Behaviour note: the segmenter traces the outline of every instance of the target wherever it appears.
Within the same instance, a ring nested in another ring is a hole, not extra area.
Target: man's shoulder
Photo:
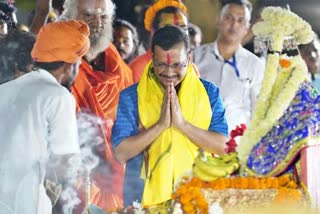
[[[28,73],[18,78],[1,85],[0,88],[14,88],[18,90],[22,90],[26,93],[31,92],[37,92],[37,94],[41,94],[45,92],[52,91],[52,93],[61,94],[69,94],[68,90],[61,85],[55,80],[53,76],[50,76],[49,72],[42,70],[36,70]]]
[[[193,52],[196,54],[198,53],[207,52],[213,49],[214,47],[214,43],[216,42],[212,42],[210,43],[206,43],[199,46],[195,48]]]
[[[107,63],[107,67],[110,69],[114,70],[120,67],[121,70],[124,71],[129,71],[131,74],[131,70],[130,68],[127,64],[122,58],[120,54],[114,45],[111,43],[105,50],[105,63]]]
[[[104,52],[105,52],[106,56],[106,57],[121,58],[121,57],[115,46],[114,46],[111,42],[107,48],[106,48]]]
[[[13,80],[0,84],[0,91],[1,97],[0,102],[0,106],[4,107],[4,105],[7,105],[8,101],[12,96],[17,96],[14,94],[18,93],[17,90],[18,90],[18,86],[16,82],[18,80]]]
[[[242,56],[247,58],[247,59],[263,63],[263,60],[253,53],[245,48],[241,46],[239,50],[239,51],[241,55]]]
[[[41,71],[41,73],[37,74],[35,73],[36,78],[32,78],[29,82],[26,82],[24,88],[31,93],[33,92],[37,92],[37,96],[40,98],[41,97],[47,99],[55,99],[58,97],[63,97],[66,99],[70,99],[72,96],[68,89],[61,85],[56,81],[54,81],[50,78],[47,77],[52,74],[47,73],[43,73],[48,71]],[[35,71],[33,72],[37,72],[39,71]]]
[[[205,89],[207,93],[209,101],[211,104],[211,106],[215,105],[215,104],[219,99],[220,95],[219,88],[213,83],[209,81],[199,78]]]
[[[118,115],[122,117],[124,112],[124,115],[128,114],[129,112],[135,114],[137,113],[138,105],[137,83],[121,91],[118,106]]]
[[[253,73],[258,73],[261,75],[263,75],[265,66],[265,61],[261,58],[255,55],[255,54],[248,50],[242,47],[241,47],[238,53],[240,63],[240,67],[243,66],[246,68],[244,69]]]
[[[136,97],[137,93],[137,89],[138,83],[137,83],[135,84],[134,84],[126,88],[121,91],[121,97],[131,97],[135,95]]]
[[[196,64],[200,64],[206,62],[208,58],[207,57],[211,58],[211,57],[214,53],[214,42],[209,43],[205,44],[204,44],[195,48],[192,53],[194,61]]]
[[[199,78],[201,82],[205,88],[208,94],[210,93],[214,93],[215,91],[219,90],[217,86],[213,83],[207,80],[200,78]]]

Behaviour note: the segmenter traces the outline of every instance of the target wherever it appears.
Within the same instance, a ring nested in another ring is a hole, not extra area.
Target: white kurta
[[[217,43],[213,42],[199,47],[195,49],[193,54],[194,58],[194,62],[198,67],[201,77],[215,84],[219,89],[225,106],[228,125],[230,131],[242,123],[248,124],[260,89],[264,74],[264,61],[242,47],[239,47],[235,54],[236,62],[239,73],[239,76],[237,76],[235,68],[229,64],[224,62],[223,58],[218,51]],[[228,60],[232,62],[232,59]]]
[[[0,213],[46,214],[51,212],[52,207],[43,187],[43,181],[45,173],[45,167],[49,154],[61,155],[79,152],[78,136],[75,109],[75,101],[71,94],[63,87],[58,82],[51,74],[44,70],[38,70],[24,75],[17,79],[4,84],[0,86],[0,149],[1,153],[0,158]]]

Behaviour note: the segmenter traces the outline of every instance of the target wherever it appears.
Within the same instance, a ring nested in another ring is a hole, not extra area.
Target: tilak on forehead
[[[170,65],[171,63],[171,57],[169,53],[166,54],[167,58],[167,64]]]
[[[174,13],[173,15],[174,21],[174,25],[179,26],[180,24],[180,18],[177,13]]]
[[[116,36],[119,37],[123,37],[123,32],[120,30],[116,32]]]

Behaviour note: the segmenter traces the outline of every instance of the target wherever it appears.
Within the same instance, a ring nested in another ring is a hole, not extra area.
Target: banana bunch
[[[223,156],[217,157],[207,156],[201,152],[200,152],[198,156],[196,158],[193,167],[193,172],[194,176],[198,177],[203,180],[206,181],[211,181],[221,177],[225,177],[231,174],[239,168],[239,161],[237,155],[237,153],[230,153]]]

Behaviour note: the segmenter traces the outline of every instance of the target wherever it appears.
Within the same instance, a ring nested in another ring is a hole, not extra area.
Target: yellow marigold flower
[[[159,11],[167,7],[175,7],[181,9],[184,14],[187,14],[187,9],[185,5],[179,0],[158,0],[158,1],[149,7],[146,12],[144,21],[145,29],[149,31],[152,29],[152,25],[155,17],[158,12]]]
[[[300,191],[296,189],[281,188],[279,189],[278,190],[276,197],[275,195],[274,202],[277,203],[295,203],[299,201],[303,198],[303,196]]]
[[[283,175],[285,176],[281,176],[279,179],[280,185],[282,186],[286,186],[288,182],[289,184],[290,180],[291,180],[289,175]]]
[[[192,214],[197,212],[196,211],[195,207],[191,204],[186,204],[188,205],[183,205],[183,207],[182,207],[184,211],[184,212],[190,214],[188,213]]]
[[[276,189],[279,188],[279,180],[278,179],[274,179],[272,183],[271,189],[272,188]]]

